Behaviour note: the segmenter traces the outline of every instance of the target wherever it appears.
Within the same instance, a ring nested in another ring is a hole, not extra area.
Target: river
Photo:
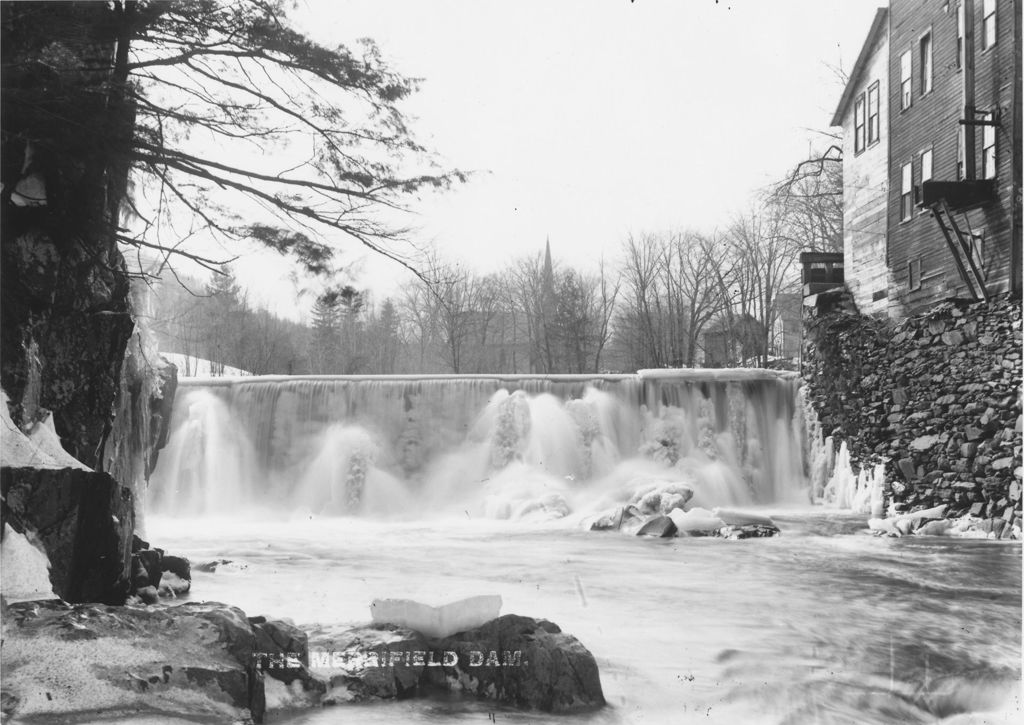
[[[271,713],[268,722],[315,725],[338,722],[395,723],[483,722],[642,723],[1018,723],[1021,709],[1021,545],[1015,543],[922,537],[880,538],[865,533],[866,517],[826,511],[819,507],[771,511],[783,533],[776,538],[730,541],[717,538],[645,539],[615,533],[583,531],[566,520],[543,524],[464,518],[416,522],[301,516],[275,521],[250,517],[214,518],[149,517],[148,536],[171,552],[186,555],[196,564],[217,559],[231,560],[213,573],[195,572],[192,598],[228,602],[252,614],[289,618],[306,630],[369,622],[369,603],[376,598],[409,598],[437,605],[475,594],[501,594],[504,612],[549,619],[580,639],[597,658],[608,708],[585,716],[546,717],[464,700],[423,700]]]

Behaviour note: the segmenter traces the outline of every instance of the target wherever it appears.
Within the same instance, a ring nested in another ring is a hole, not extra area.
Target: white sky
[[[444,165],[481,172],[466,184],[416,203],[416,240],[433,243],[446,255],[482,272],[496,270],[513,258],[540,250],[549,236],[555,259],[585,269],[603,255],[613,259],[626,233],[684,228],[707,230],[726,226],[733,215],[748,209],[753,195],[806,155],[811,142],[828,143],[808,129],[826,129],[842,89],[833,68],[850,71],[880,1],[876,0],[636,0],[491,2],[478,0],[299,0],[292,19],[318,41],[331,45],[371,36],[396,71],[423,79],[421,91],[404,105],[418,140],[439,153]],[[344,258],[366,257],[356,283],[376,289],[378,297],[395,289],[403,277],[401,267],[353,248]],[[259,289],[270,290],[282,265],[246,257],[236,268]],[[254,295],[280,303],[279,296],[255,291]]]

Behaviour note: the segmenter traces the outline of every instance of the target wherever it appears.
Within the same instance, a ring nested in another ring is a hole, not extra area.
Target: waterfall
[[[644,370],[635,375],[529,375],[293,377],[279,376],[182,380],[173,411],[170,438],[150,482],[150,509],[158,514],[225,515],[248,510],[290,515],[426,516],[436,514],[522,518],[555,518],[686,486],[700,505],[761,504],[808,501],[797,377],[789,372],[730,370]]]

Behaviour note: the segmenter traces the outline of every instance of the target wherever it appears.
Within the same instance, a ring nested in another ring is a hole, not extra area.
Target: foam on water
[[[304,512],[319,515],[400,516],[409,518],[459,514],[475,517],[547,519],[592,511],[660,489],[687,484],[694,492],[694,504],[702,507],[803,502],[809,500],[795,375],[762,370],[658,371],[635,375],[573,376],[272,377],[183,381],[173,411],[171,437],[151,480],[150,506],[157,513],[217,514],[232,511]]]

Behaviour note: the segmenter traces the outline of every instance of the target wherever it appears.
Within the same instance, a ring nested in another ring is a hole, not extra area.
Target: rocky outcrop
[[[51,468],[5,467],[0,470],[0,489],[3,499],[0,508],[4,524],[21,533],[31,532],[43,545],[50,562],[50,580],[57,595],[70,602],[101,602],[109,604],[123,604],[128,593],[130,574],[126,564],[130,560],[122,543],[130,542],[133,523],[131,493],[106,474],[75,468]]]
[[[414,630],[390,624],[376,624],[336,633],[324,633],[311,638],[310,670],[329,686],[323,704],[338,704],[379,699],[399,699],[436,694],[459,694],[499,702],[507,705],[555,713],[571,713],[595,709],[605,704],[595,658],[577,639],[550,622],[517,615],[504,615],[473,629],[442,638],[427,638]]]
[[[173,608],[135,606],[69,605],[58,601],[13,603],[5,613],[3,635],[5,715],[41,721],[92,719],[98,710],[106,717],[150,716],[228,722],[247,720],[262,722],[265,706],[263,673],[253,664],[258,640],[243,611],[217,603],[189,603]]]
[[[1021,300],[1003,298],[986,303],[943,303],[925,314],[898,322],[864,317],[846,308],[807,317],[803,377],[825,434],[846,442],[854,462],[863,468],[884,460],[891,498],[899,509],[929,508],[946,503],[948,516],[960,516],[973,511],[988,517],[1020,517],[1021,461]]]
[[[478,628],[432,643],[435,650],[457,654],[455,666],[426,667],[424,681],[429,688],[464,693],[518,707],[556,713],[571,713],[597,709],[605,704],[596,662],[592,654],[573,636],[563,633],[558,626],[548,621],[510,614],[498,618]]]

